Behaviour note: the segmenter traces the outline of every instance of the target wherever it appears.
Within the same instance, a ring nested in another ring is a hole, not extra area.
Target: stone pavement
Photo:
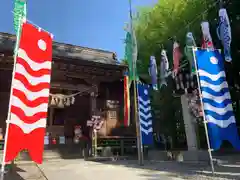
[[[240,179],[240,164],[225,164],[216,167],[216,172],[215,177],[212,178],[211,169],[208,165],[204,164],[191,164],[171,162],[153,162],[145,161],[144,166],[138,166],[137,161],[133,160],[104,161],[102,162],[85,161],[81,159],[77,159],[67,160],[60,159],[58,160],[52,160],[46,161],[38,167],[32,163],[20,163],[16,169],[15,168],[16,172],[9,173],[8,177],[4,180],[70,180],[106,180],[110,179],[119,180],[125,179],[138,180],[185,180],[189,179],[200,180],[221,180]],[[44,175],[47,177],[46,179]]]
[[[182,164],[174,162],[145,162],[145,166],[138,166],[136,161],[129,161],[131,160],[123,161],[119,161],[93,162],[81,160],[61,160],[57,161],[50,161],[46,162],[42,165],[40,167],[48,178],[48,180],[57,180],[55,179],[63,180],[67,179],[72,180],[96,180],[94,179],[101,180],[111,179],[118,180],[126,179],[137,180],[183,180],[187,179],[204,180],[208,179],[219,180],[240,179],[240,166],[235,165],[231,166],[229,165],[216,167],[216,171],[215,177],[212,177],[211,170],[209,166],[205,164]]]
[[[67,179],[72,180],[80,180],[78,179],[85,180],[106,180],[110,179],[117,180],[127,179],[136,180],[160,180],[158,179],[165,180],[184,180],[180,178],[168,177],[160,172],[154,172],[154,176],[152,177],[153,171],[149,170],[138,169],[117,165],[99,163],[81,160],[63,160],[57,161],[46,162],[42,165],[40,167],[48,178],[50,180],[63,180]]]
[[[47,180],[41,172],[40,169],[33,163],[29,162],[27,163],[23,163],[19,164],[10,171],[5,175],[4,180]]]

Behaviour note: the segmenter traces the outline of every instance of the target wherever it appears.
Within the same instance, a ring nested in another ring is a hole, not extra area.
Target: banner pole
[[[202,94],[200,84],[199,76],[198,72],[198,68],[196,60],[195,51],[198,49],[195,47],[193,47],[193,54],[195,66],[197,79],[199,93],[201,105],[203,114],[204,126],[205,132],[208,148],[208,150],[210,161],[212,173],[214,176],[215,172],[214,166],[213,162],[212,151],[210,144],[209,136],[208,133],[207,122],[204,109],[202,98]]]
[[[138,158],[139,165],[144,165],[143,148],[142,139],[140,123],[139,119],[138,104],[138,86],[136,82],[136,79],[133,80],[134,86],[134,111],[135,111],[134,115],[136,126],[137,142]]]
[[[5,162],[7,147],[7,142],[9,130],[10,120],[11,114],[11,110],[12,92],[13,91],[12,82],[13,82],[16,68],[16,61],[18,53],[17,51],[18,51],[20,36],[22,20],[22,18],[19,18],[19,24],[18,31],[16,35],[16,42],[14,52],[14,61],[12,75],[11,85],[9,101],[8,107],[8,111],[6,123],[6,129],[4,139],[4,147],[2,160],[1,171],[1,175],[0,180],[4,180],[4,175],[6,162]]]

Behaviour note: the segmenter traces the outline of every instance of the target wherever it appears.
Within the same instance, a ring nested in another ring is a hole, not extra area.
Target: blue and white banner
[[[226,76],[224,68],[224,62],[222,56],[218,50],[213,51],[203,50],[196,50],[195,54],[199,76],[203,105],[205,116],[207,122],[208,128],[208,133],[210,141],[211,148],[215,150],[219,149],[221,145],[223,140],[228,140],[235,148],[240,150],[240,141],[239,136],[237,130],[235,118],[233,111],[232,103],[229,91],[228,84],[226,80]]]
[[[147,85],[142,84],[138,84],[138,110],[140,125],[141,134],[142,140],[142,144],[145,145],[153,145],[153,136],[152,119],[151,106],[150,102],[149,91],[149,86]]]

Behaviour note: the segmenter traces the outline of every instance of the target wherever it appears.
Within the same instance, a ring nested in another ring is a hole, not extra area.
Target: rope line
[[[95,85],[89,88],[87,88],[83,91],[78,92],[70,95],[64,95],[65,98],[75,97],[76,96],[84,93],[89,91],[94,88],[97,88],[97,86]],[[52,96],[56,96],[56,94],[51,94],[51,93],[48,95]]]
[[[221,3],[221,0],[218,0],[211,5],[204,11],[196,16],[193,20],[187,23],[183,28],[180,29],[175,33],[178,34],[183,30],[190,27],[190,25],[191,25],[195,22],[205,14],[214,8],[216,4]],[[176,37],[176,35],[167,39],[166,41],[168,41],[174,38],[175,37]],[[162,42],[160,43],[156,43],[161,45],[164,43]],[[226,4],[228,4],[230,1],[231,0],[228,0]]]

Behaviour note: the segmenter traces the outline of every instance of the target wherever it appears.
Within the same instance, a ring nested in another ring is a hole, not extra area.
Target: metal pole
[[[134,79],[133,79],[134,97],[134,117],[136,125],[137,144],[138,155],[138,159],[139,165],[143,165],[143,148],[141,135],[141,131],[139,119],[138,114],[138,100],[137,102],[138,94],[137,90],[136,75],[136,61],[132,58],[132,68]],[[132,2],[133,1],[129,0],[129,8],[130,18],[131,34],[133,35],[134,30],[133,27],[132,6]],[[132,51],[134,48],[134,44],[133,40],[131,41],[132,45]],[[133,51],[132,53],[132,57],[133,57]]]
[[[204,109],[202,98],[202,94],[200,86],[200,82],[199,77],[197,64],[196,60],[195,51],[198,49],[195,47],[193,47],[193,54],[195,66],[197,79],[199,93],[200,99],[203,115],[204,124],[205,132],[208,148],[208,150],[210,161],[212,172],[213,176],[215,172],[214,167],[212,155],[212,150],[210,146],[210,142],[208,134],[207,122]]]
[[[6,123],[6,129],[4,139],[4,146],[2,162],[1,169],[1,174],[0,179],[3,180],[4,180],[4,175],[6,162],[5,161],[7,148],[7,144],[9,129],[11,113],[11,108],[12,94],[13,88],[11,84],[10,95],[9,102],[8,113]],[[16,43],[14,51],[14,62],[13,66],[12,79],[11,83],[13,82],[16,68],[16,62],[18,53],[19,39],[20,41],[21,24],[23,23],[22,20],[23,20],[20,16],[19,20],[19,24],[18,31],[16,37]]]

